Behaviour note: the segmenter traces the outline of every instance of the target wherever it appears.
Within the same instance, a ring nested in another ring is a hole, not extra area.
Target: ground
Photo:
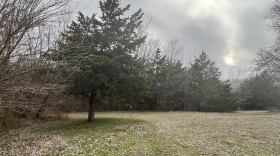
[[[155,155],[206,155],[210,156],[219,155],[225,156],[226,155],[240,156],[249,155],[258,155],[262,156],[269,155],[280,155],[280,114],[254,111],[247,112],[225,113],[174,112],[116,112],[96,113],[96,121],[93,123],[86,123],[87,113],[77,113],[69,114],[69,120],[46,122],[24,127],[11,131],[2,137],[3,142],[1,144],[0,155],[94,155],[118,155],[122,156],[127,155]]]

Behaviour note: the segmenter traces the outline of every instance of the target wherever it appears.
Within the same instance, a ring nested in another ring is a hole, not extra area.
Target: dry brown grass
[[[270,113],[262,111],[246,111],[248,112],[226,113],[207,113],[185,112],[120,112],[96,113],[96,123],[84,125],[87,113],[80,113],[68,114],[71,120],[61,122],[57,121],[44,125],[39,126],[41,131],[35,130],[30,127],[17,131],[17,135],[11,136],[15,138],[16,142],[10,143],[9,151],[11,155],[18,153],[23,145],[33,152],[34,155],[40,155],[48,153],[52,155],[56,153],[60,155],[210,155],[243,155],[258,155],[262,156],[271,155],[280,155],[280,113]],[[59,125],[68,124],[68,128],[58,127],[54,124]],[[51,128],[51,130],[41,130]],[[34,146],[28,146],[28,143]]]

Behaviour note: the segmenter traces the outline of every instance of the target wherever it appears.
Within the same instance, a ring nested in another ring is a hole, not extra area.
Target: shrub
[[[270,112],[280,112],[280,109],[277,107],[270,107],[266,109]]]
[[[5,131],[9,129],[15,128],[20,126],[21,122],[20,118],[18,118],[15,112],[9,109],[5,109],[1,111],[4,113],[2,114],[4,115],[0,116],[0,131]]]

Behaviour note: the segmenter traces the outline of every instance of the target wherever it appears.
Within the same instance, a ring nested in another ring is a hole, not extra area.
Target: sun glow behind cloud
[[[236,62],[236,60],[234,58],[234,53],[232,52],[230,53],[224,57],[223,58],[223,59],[225,63],[226,64],[232,66],[234,66]]]
[[[231,65],[233,65],[233,60],[231,59],[227,59],[226,62],[226,64]]]
[[[222,59],[226,65],[234,66],[239,60],[237,56],[238,54],[236,47],[239,47],[238,38],[237,33],[238,35],[238,30],[240,29],[237,18],[235,15],[234,7],[233,2],[221,0],[210,0],[208,1],[198,1],[192,2],[192,7],[188,10],[187,14],[191,17],[197,19],[201,19],[205,18],[209,16],[218,20],[222,29],[220,29],[220,34],[224,34],[226,41],[226,45],[225,45],[222,53],[220,59]],[[208,31],[212,31],[214,30],[210,30]]]
[[[154,37],[161,39],[162,42],[172,39],[177,39],[185,45],[185,49],[186,57],[196,56],[203,49],[216,61],[218,66],[224,70],[228,70],[228,66],[245,67],[249,66],[251,61],[254,57],[257,50],[261,47],[270,46],[268,39],[269,37],[265,38],[263,30],[267,29],[267,23],[262,29],[262,20],[269,7],[269,3],[273,3],[273,0],[269,0],[271,2],[260,0],[249,0],[245,2],[240,0],[233,1],[217,0],[199,0],[195,1],[189,0],[167,1],[153,0],[154,1],[144,0],[140,1],[134,0],[123,0],[122,4],[132,4],[131,8],[133,13],[140,7],[144,10],[145,14],[153,17],[154,20],[151,23],[151,27],[149,30]]]

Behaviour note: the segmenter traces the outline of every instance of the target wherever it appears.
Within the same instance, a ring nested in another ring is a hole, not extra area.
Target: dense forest
[[[143,13],[141,9],[127,17],[123,15],[130,9],[130,4],[123,8],[120,7],[120,0],[103,0],[98,3],[102,13],[100,15],[94,14],[90,17],[86,16],[82,13],[75,14],[69,0],[51,0],[47,3],[43,0],[32,0],[27,2],[22,0],[1,0],[0,13],[0,113],[0,125],[5,126],[7,118],[14,115],[23,118],[37,118],[54,113],[76,111],[89,111],[88,121],[94,121],[94,111],[103,111],[135,110],[144,111],[190,111],[213,112],[232,112],[238,110],[263,110],[280,111],[280,63],[279,38],[275,38],[275,46],[260,49],[252,62],[250,70],[241,69],[237,72],[233,72],[229,79],[223,79],[221,73],[214,60],[207,55],[207,50],[199,52],[192,62],[185,63],[182,59],[184,47],[178,40],[172,39],[161,46],[160,41],[151,37],[148,32],[148,26],[143,23]],[[275,1],[266,16],[272,23],[271,27],[277,34],[279,33],[280,3]]]

